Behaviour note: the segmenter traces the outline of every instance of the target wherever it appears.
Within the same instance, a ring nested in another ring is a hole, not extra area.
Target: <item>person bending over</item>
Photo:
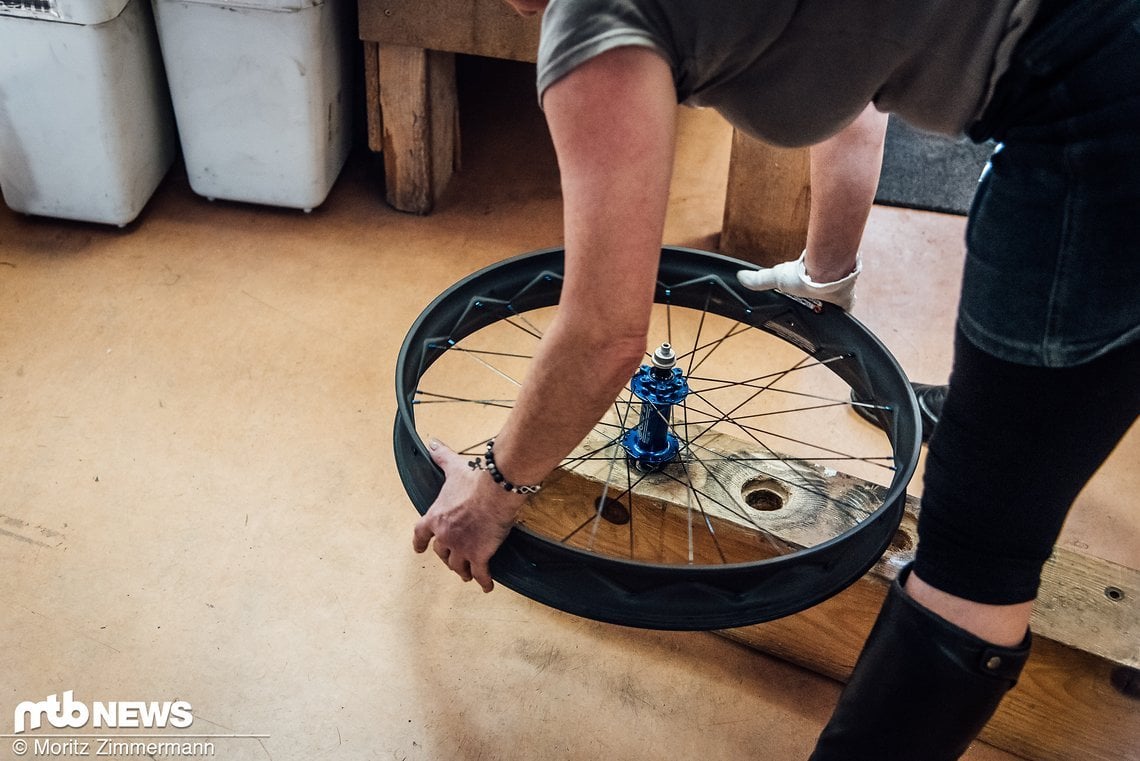
[[[559,160],[564,203],[565,277],[558,316],[538,346],[532,369],[494,446],[498,470],[513,484],[539,483],[600,419],[643,356],[667,204],[677,102],[714,107],[739,129],[779,146],[815,145],[881,117],[867,111],[892,112],[923,130],[1001,142],[970,210],[951,376],[941,418],[929,443],[916,560],[893,585],[847,685],[811,759],[938,761],[960,757],[1017,679],[1030,647],[1029,618],[1042,570],[1076,495],[1140,413],[1140,76],[1140,5],[1133,0],[846,0],[722,0],[507,0],[522,13],[543,12],[537,87]],[[507,491],[438,441],[431,452],[447,476],[438,498],[414,528],[414,550],[432,549],[462,579],[493,589],[487,563],[513,524],[525,496]],[[836,162],[813,177],[813,226],[801,272],[814,284],[850,284],[859,269],[855,254],[870,198],[863,179],[868,157],[851,155],[852,177]],[[597,358],[587,383],[567,365],[583,353]]]

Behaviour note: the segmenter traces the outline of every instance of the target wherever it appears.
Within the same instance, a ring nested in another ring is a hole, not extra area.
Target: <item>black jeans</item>
[[[1042,569],[1076,496],[1140,413],[1140,4],[1132,0],[1046,0],[1036,20],[1021,41],[986,113],[970,134],[976,139],[994,138],[1002,142],[982,180],[970,214],[954,366],[944,410],[929,446],[915,573],[933,586],[967,599],[990,604],[1021,603],[1035,598]]]
[[[979,350],[959,331],[950,386],[941,417],[930,441],[925,473],[915,573],[933,586],[966,599],[992,604],[1013,604],[1035,598],[1043,565],[1049,557],[1069,509],[1077,494],[1140,414],[1140,342],[1134,342],[1082,365],[1066,368],[1047,368],[1011,363]]]

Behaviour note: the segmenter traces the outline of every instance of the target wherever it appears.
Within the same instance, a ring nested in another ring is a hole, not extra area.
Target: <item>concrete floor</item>
[[[186,700],[192,704],[195,734],[260,736],[214,739],[221,759],[689,759],[804,758],[838,695],[838,684],[708,634],[647,632],[594,623],[539,606],[505,589],[486,596],[409,549],[414,512],[400,487],[391,456],[392,378],[398,344],[421,307],[456,278],[494,260],[561,241],[555,166],[525,77],[506,77],[507,101],[494,94],[464,111],[464,170],[433,216],[418,219],[388,209],[369,156],[355,154],[326,203],[310,215],[196,197],[176,167],[137,222],[122,230],[0,213],[0,599],[0,734],[16,703],[74,690],[77,701]],[[883,338],[916,380],[941,381],[947,373],[964,221],[956,217],[876,207],[868,233],[858,316]],[[716,114],[686,110],[666,242],[715,248],[721,220],[729,133]],[[1063,540],[1120,563],[1140,556],[1133,506],[1140,440],[1135,430],[1082,498]],[[965,758],[992,761],[1013,757],[978,743]]]

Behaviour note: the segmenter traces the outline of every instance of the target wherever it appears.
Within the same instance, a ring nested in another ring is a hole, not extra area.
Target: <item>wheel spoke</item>
[[[464,347],[459,345],[447,347],[442,347],[435,345],[430,348],[443,348],[449,351],[460,353],[466,353],[493,356],[505,357],[529,360],[534,358],[529,354],[495,351]]]
[[[504,320],[504,322],[520,330],[536,339],[541,340],[543,334],[541,330],[535,326],[523,316],[517,312],[515,318],[509,318]]]
[[[416,405],[433,404],[449,404],[453,403],[464,404],[471,404],[489,407],[497,407],[505,409],[513,409],[515,399],[482,399],[462,397],[435,393],[422,390],[416,390],[416,397],[429,397],[428,399],[416,398],[412,403]]]
[[[803,354],[781,368],[735,381],[721,375],[695,374],[712,360],[727,343],[755,335],[770,339],[766,332],[733,319],[718,331],[718,338],[702,339],[709,328],[711,285],[705,288],[688,349],[676,359],[687,362],[686,378],[691,385],[690,398],[678,406],[679,421],[668,420],[654,408],[647,413],[661,419],[668,430],[680,443],[679,463],[682,477],[666,471],[665,477],[683,487],[686,530],[685,556],[694,563],[695,525],[702,525],[722,563],[727,556],[705,504],[710,504],[750,526],[775,551],[784,549],[749,511],[735,504],[728,487],[719,480],[714,463],[723,462],[739,465],[779,463],[793,477],[781,472],[768,474],[776,480],[826,499],[827,495],[814,488],[811,469],[800,456],[789,456],[766,442],[776,440],[807,448],[812,463],[863,463],[891,471],[893,457],[875,454],[859,455],[756,425],[761,418],[785,418],[852,406],[853,402],[810,390],[780,385],[793,376],[849,358],[850,354],[819,359]],[[608,463],[591,516],[560,539],[569,543],[590,526],[586,546],[596,551],[599,527],[609,500],[629,501],[628,553],[632,559],[636,555],[635,498],[648,473],[637,473],[620,443],[623,435],[637,425],[635,418],[640,401],[626,388],[613,403],[613,418],[600,420],[592,429],[600,441],[571,453],[559,467],[574,473],[587,463]],[[446,350],[469,359],[494,376],[517,388],[522,384],[516,375],[501,365],[501,361],[522,362],[533,360],[533,353],[501,347],[476,347],[452,341]],[[514,409],[514,398],[441,393],[417,388],[414,405],[469,405],[480,408]],[[739,433],[759,451],[748,456],[726,454],[704,446],[701,440],[724,425]],[[534,341],[540,340],[544,331],[532,320],[517,312],[501,321]],[[787,407],[754,409],[760,399],[771,395],[805,399],[804,403]],[[677,306],[669,301],[664,306],[665,336],[672,341],[677,335]],[[696,485],[694,467],[729,498],[719,498]],[[458,451],[465,456],[477,456],[493,433]],[[744,394],[726,405],[711,400],[711,394]],[[868,402],[856,402],[863,407],[886,410],[889,406]],[[615,486],[619,477],[626,482],[623,490]]]
[[[734,260],[690,250],[665,248],[662,254],[645,362],[605,413],[523,509],[520,532],[512,532],[493,566],[496,580],[554,606],[617,623],[688,628],[740,626],[785,615],[848,584],[887,541],[917,459],[917,414],[900,369],[863,327],[836,310],[814,311],[779,294],[751,292],[737,285]],[[427,510],[442,486],[442,478],[427,459],[426,438],[470,444],[455,450],[465,458],[478,457],[517,405],[516,395],[557,312],[562,285],[562,251],[554,249],[499,262],[447,289],[417,320],[402,347],[397,370],[397,458],[401,479],[420,512]],[[882,412],[891,423],[885,437],[851,410]],[[581,382],[588,383],[596,357],[580,357]],[[589,565],[590,573],[577,575],[573,564]]]
[[[690,353],[694,355],[699,351],[709,350],[702,359],[692,366],[688,374],[691,380],[693,378],[692,373],[699,369],[702,364],[711,357],[713,353],[729,339],[735,336],[747,333],[753,327],[736,323],[730,327],[721,338],[698,347],[697,347]],[[678,357],[679,360],[684,357]]]
[[[744,387],[788,393],[798,393],[792,390],[773,388],[771,383],[767,383],[761,386],[756,385],[761,382],[773,378],[777,380],[783,379],[792,373],[807,370],[851,358],[847,355],[830,357],[823,360],[805,361],[811,358],[803,358],[796,366],[772,372],[746,380],[738,381],[721,380],[697,376],[691,377],[690,381],[711,382],[719,385],[703,389],[705,393],[726,388]]]

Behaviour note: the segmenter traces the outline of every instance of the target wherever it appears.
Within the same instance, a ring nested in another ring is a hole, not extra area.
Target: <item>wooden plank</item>
[[[631,539],[626,525],[597,521],[594,501],[580,497],[588,483],[603,484],[610,476],[611,459],[625,457],[617,443],[607,448],[601,436],[591,437],[579,449],[595,453],[595,457],[583,460],[572,473],[562,473],[549,482],[537,497],[529,500],[520,521],[551,537],[567,537],[584,523],[598,524],[568,543],[604,553],[635,557],[645,563],[684,563],[691,552],[695,563],[746,563],[826,542],[872,514],[881,503],[882,486],[801,461],[795,467],[771,457],[757,459],[755,448],[729,435],[713,432],[699,434],[706,467],[687,472],[701,492],[700,518],[716,530],[693,532],[689,548],[689,501],[678,478],[664,474],[645,474],[635,488],[635,499],[621,498],[621,509],[633,514],[632,524],[640,526],[640,534]],[[619,425],[617,418],[611,416],[609,423]]]
[[[774,147],[734,130],[729,167],[728,184],[720,246],[722,252],[762,266],[770,266],[798,257],[806,245],[808,217],[810,202],[810,169],[809,148],[786,149]]]
[[[1140,623],[1137,619],[1140,608],[1140,572],[1065,548],[1058,547],[1044,568],[1041,592],[1035,606],[1033,628],[1047,633],[1051,639],[1134,669],[1140,668]]]
[[[1050,608],[1037,606],[1032,624],[1035,638],[1032,655],[1017,687],[1009,693],[980,737],[990,744],[1036,761],[1136,761],[1140,756],[1140,712],[1135,698],[1126,696],[1112,686],[1114,671],[1130,666],[1089,651],[1089,647],[1123,652],[1135,643],[1136,610],[1111,616],[1113,620],[1128,619],[1120,629],[1092,620],[1089,610],[1067,605]],[[791,617],[759,625],[717,632],[723,636],[842,681],[847,680],[886,593],[888,581],[906,556],[889,552],[885,562],[850,588],[828,601]],[[1066,590],[1075,588],[1065,569],[1078,565],[1099,570],[1093,575],[1110,574],[1135,582],[1140,573],[1061,549],[1050,562],[1045,578],[1066,580],[1060,585],[1049,579],[1042,586],[1042,599],[1073,600]],[[1055,637],[1073,630],[1075,617],[1089,625],[1084,642],[1063,643]]]
[[[372,42],[364,42],[363,47],[363,60],[367,139],[369,150],[379,153],[383,148],[383,122],[380,98],[379,57],[379,44]]]
[[[380,45],[378,57],[379,100],[383,117],[382,146],[384,157],[387,202],[398,210],[421,214],[429,213],[447,185],[455,169],[458,143],[455,67],[454,54],[405,46]]]
[[[1135,700],[1112,688],[1112,674],[1119,666],[1109,660],[1058,642],[1036,631],[1032,655],[1017,686],[1007,696],[980,737],[987,743],[1034,761],[1135,761],[1140,758],[1140,714]],[[843,593],[815,607],[791,617],[751,627],[717,632],[725,637],[842,681],[848,678],[886,592],[886,581],[876,574],[870,574]]]
[[[537,60],[540,17],[521,17],[500,0],[358,0],[359,34],[361,40],[530,62]]]
[[[1140,572],[1059,547],[1045,568],[1040,598],[1033,615],[1034,650],[1017,687],[1008,695],[981,736],[987,743],[1036,761],[1140,761],[1140,714],[1136,700],[1113,686],[1113,672],[1136,668],[1140,612],[1135,603],[1140,593]],[[718,632],[722,636],[840,680],[847,679],[897,570],[913,558],[919,503],[912,498],[892,546],[873,570],[841,594],[796,615],[763,624]],[[796,504],[796,488],[786,489],[784,505],[798,516],[760,526],[738,518],[747,509],[745,485],[756,481],[756,466],[747,462],[748,443],[718,435],[714,449],[735,454],[740,473],[717,473],[718,499],[736,498],[739,509],[714,514],[718,532],[731,540],[715,552],[729,552],[729,560],[765,556],[763,536],[791,548],[814,540],[809,523],[829,524],[845,515],[857,521],[859,510],[828,510],[818,522],[804,519],[820,502]],[[637,491],[644,503],[635,517],[648,540],[631,544],[622,526],[600,525],[601,548],[610,541],[624,553],[633,545],[639,558],[651,562],[684,562],[688,537],[684,527],[686,499],[669,480],[646,479]],[[598,466],[563,474],[530,505],[522,518],[532,530],[565,537],[567,526],[581,525],[581,511],[592,511],[597,482],[607,480]],[[812,485],[807,494],[831,493],[840,502],[858,501],[859,480],[839,474],[841,481],[834,492]],[[696,543],[695,557],[713,556],[711,549]],[[596,450],[596,443],[586,442],[584,450]]]
[[[581,496],[588,483],[601,484],[609,480],[610,462],[624,453],[608,450],[602,438],[590,438],[580,450],[594,452],[596,456],[583,460],[572,473],[564,473],[547,483],[540,495],[528,501],[519,521],[547,536],[572,537],[567,543],[597,552],[629,557],[648,563],[686,563],[691,556],[699,564],[753,562],[828,541],[870,515],[881,502],[882,487],[801,461],[796,466],[769,458],[755,459],[755,452],[731,436],[713,432],[699,435],[706,462],[716,461],[715,471],[688,473],[699,483],[701,522],[713,528],[711,531],[694,531],[690,537],[688,502],[684,486],[672,475],[646,474],[635,488],[635,500],[622,496],[622,490],[613,489],[623,511],[632,519],[618,524],[598,519],[595,501]],[[756,508],[758,499],[777,509]],[[632,536],[627,526],[635,525],[641,528]],[[617,450],[620,444],[611,444],[609,450]]]

